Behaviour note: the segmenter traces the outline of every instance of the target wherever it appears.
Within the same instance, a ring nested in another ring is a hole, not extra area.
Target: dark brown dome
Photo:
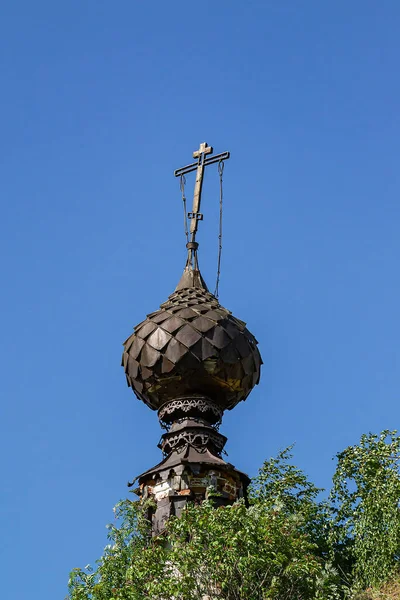
[[[164,405],[179,397],[196,394],[206,396],[222,410],[233,408],[238,402],[245,399],[255,385],[259,382],[261,359],[254,336],[248,331],[244,322],[236,318],[218,303],[217,298],[208,291],[199,272],[187,268],[175,291],[157,311],[149,314],[146,319],[134,328],[134,332],[124,343],[123,364],[128,383],[138,398],[142,400],[152,409],[158,410]]]

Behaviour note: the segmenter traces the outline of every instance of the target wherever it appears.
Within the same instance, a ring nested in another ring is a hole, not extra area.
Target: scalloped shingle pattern
[[[244,322],[236,318],[226,309],[221,306],[216,298],[207,290],[192,287],[176,291],[161,305],[159,310],[149,314],[145,320],[135,327],[132,335],[125,341],[122,361],[128,384],[133,390],[137,397],[156,410],[169,401],[180,396],[194,393],[206,395],[224,409],[233,408],[239,401],[244,400],[259,380],[262,361],[254,336],[248,331]]]

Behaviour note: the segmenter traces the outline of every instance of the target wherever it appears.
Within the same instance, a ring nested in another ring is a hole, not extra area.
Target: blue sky
[[[135,325],[169,296],[179,279],[185,259],[180,192],[173,170],[188,163],[201,140],[213,145],[216,152],[231,150],[225,170],[225,215],[220,302],[246,322],[259,341],[264,363],[261,383],[247,401],[225,416],[222,432],[228,436],[229,460],[252,476],[264,459],[295,441],[295,460],[318,485],[329,488],[334,454],[366,433],[399,425],[400,356],[399,191],[400,112],[399,49],[400,4],[394,0],[210,2],[197,3],[86,0],[63,2],[15,0],[0,5],[1,109],[1,297],[2,331],[0,349],[2,371],[1,436],[2,594],[7,600],[64,598],[69,569],[95,561],[106,543],[105,524],[113,519],[112,506],[127,493],[126,482],[159,460],[157,417],[128,390],[120,364],[121,344]],[[213,290],[217,255],[218,178],[216,168],[210,167],[204,183],[204,220],[200,227],[200,263],[205,279]],[[188,197],[194,181],[188,176]]]

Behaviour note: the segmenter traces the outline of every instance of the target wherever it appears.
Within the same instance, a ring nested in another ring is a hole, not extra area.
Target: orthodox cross
[[[194,250],[198,247],[195,240],[198,227],[198,221],[202,220],[203,216],[200,211],[202,187],[203,183],[204,171],[205,166],[228,159],[231,153],[225,152],[217,155],[206,157],[213,153],[213,148],[205,142],[200,144],[199,149],[193,152],[193,156],[197,161],[174,171],[175,177],[181,177],[188,173],[197,170],[196,179],[194,191],[193,208],[187,215],[190,220],[190,243],[189,250]]]

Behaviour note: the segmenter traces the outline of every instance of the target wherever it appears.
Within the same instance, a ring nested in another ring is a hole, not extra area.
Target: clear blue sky
[[[280,1],[156,2],[90,0],[62,2],[15,0],[0,4],[1,103],[1,360],[2,368],[1,437],[2,597],[7,600],[64,598],[69,569],[95,561],[106,543],[106,523],[112,520],[112,506],[128,493],[125,483],[160,459],[158,418],[128,390],[120,364],[121,344],[135,324],[167,298],[179,279],[185,260],[180,193],[172,170],[188,163],[201,140],[213,144],[216,151],[232,151],[225,169],[225,221],[220,302],[246,322],[259,341],[264,363],[261,383],[247,401],[226,416],[222,430],[228,437],[229,460],[252,476],[264,459],[296,441],[295,460],[319,486],[329,487],[335,452],[358,440],[363,432],[399,426],[400,360],[400,235],[400,80],[400,4],[395,0]],[[215,280],[217,240],[217,171],[211,167],[205,178],[200,254],[202,272],[212,289]],[[188,196],[194,182],[188,177]]]

